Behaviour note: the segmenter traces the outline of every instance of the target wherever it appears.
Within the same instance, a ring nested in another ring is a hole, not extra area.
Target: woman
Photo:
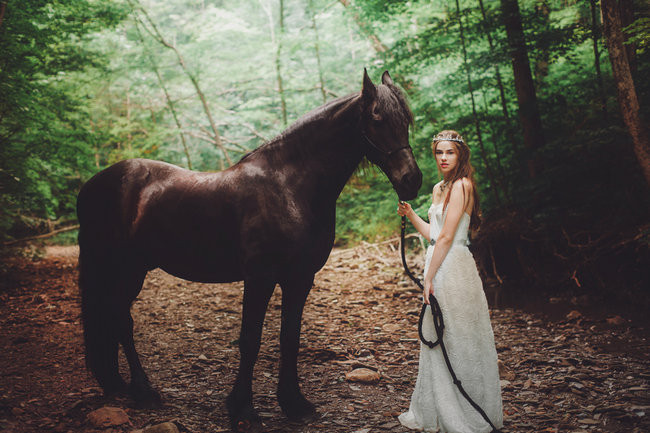
[[[431,206],[428,212],[430,224],[421,219],[406,202],[398,206],[398,215],[407,216],[416,229],[431,242],[426,254],[424,282],[424,302],[429,305],[429,294],[434,294],[439,302],[445,323],[444,340],[452,366],[467,393],[485,412],[495,426],[499,429],[503,423],[501,392],[494,339],[486,300],[473,256],[467,247],[469,229],[477,227],[480,221],[478,213],[479,206],[470,158],[470,148],[455,130],[441,131],[433,140],[432,147],[443,180],[434,186]],[[429,432],[468,433],[489,433],[492,428],[460,393],[452,380],[439,347],[431,348],[421,343],[418,377],[411,400],[409,411],[399,416],[400,423],[409,428]],[[437,339],[429,306],[422,326],[425,339],[432,341]]]

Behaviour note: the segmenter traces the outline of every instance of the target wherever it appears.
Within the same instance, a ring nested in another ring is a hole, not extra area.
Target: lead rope
[[[431,349],[439,345],[441,349],[444,359],[454,384],[456,385],[463,396],[470,404],[484,419],[492,428],[494,433],[501,433],[493,424],[480,406],[470,398],[464,389],[460,381],[457,377],[453,369],[443,341],[444,327],[444,321],[441,309],[437,300],[433,294],[430,294],[429,298],[435,331],[438,338],[435,342],[427,341],[423,334],[422,327],[427,305],[423,303],[419,318],[418,331],[420,340]],[[406,216],[401,216],[401,245],[400,245],[402,264],[406,273],[413,282],[422,290],[424,290],[422,283],[410,270],[407,264],[405,256],[405,238]]]

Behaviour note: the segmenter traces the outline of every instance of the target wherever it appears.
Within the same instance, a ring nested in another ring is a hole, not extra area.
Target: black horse
[[[291,420],[307,420],[315,415],[315,407],[301,393],[298,382],[297,363],[302,312],[316,272],[325,264],[333,245],[335,230],[335,203],[345,184],[364,157],[381,168],[390,180],[400,199],[409,200],[415,197],[423,179],[408,142],[408,127],[414,121],[404,98],[386,71],[382,76],[382,85],[374,86],[364,69],[362,92],[336,99],[305,115],[275,139],[259,147],[229,169],[215,173],[192,172],[166,163],[139,159],[122,161],[98,173],[84,185],[78,196],[77,209],[79,222],[80,278],[86,362],[106,394],[128,391],[139,404],[160,403],[160,396],[151,386],[139,360],[134,343],[130,306],[140,291],[147,272],[157,267],[186,280],[216,283],[244,280],[242,323],[239,342],[240,364],[235,384],[226,401],[233,430],[259,429],[260,420],[252,405],[252,372],[259,350],[262,327],[268,302],[278,282],[282,287],[281,358],[277,398],[285,415]],[[123,347],[130,369],[131,383],[127,387],[118,370],[118,344]]]

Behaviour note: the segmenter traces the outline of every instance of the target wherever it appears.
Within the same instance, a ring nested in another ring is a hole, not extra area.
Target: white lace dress
[[[502,401],[494,338],[486,300],[473,256],[467,247],[470,216],[464,212],[456,231],[453,244],[435,276],[433,283],[434,293],[440,305],[445,324],[444,341],[452,365],[466,392],[485,412],[495,426],[499,429],[503,424]],[[407,428],[428,432],[469,433],[487,433],[491,431],[491,427],[460,393],[452,381],[439,346],[432,349],[421,343],[418,376],[408,412],[401,414],[398,420]],[[430,206],[429,213],[431,239],[437,239],[444,222],[443,203]],[[429,306],[422,326],[424,337],[431,342],[437,340]],[[430,245],[426,253],[425,276],[435,247]]]

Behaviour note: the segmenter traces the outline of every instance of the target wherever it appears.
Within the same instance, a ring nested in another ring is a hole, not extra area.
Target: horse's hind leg
[[[131,380],[128,390],[130,394],[139,406],[147,407],[158,406],[162,402],[159,393],[152,387],[140,361],[138,354],[136,350],[133,335],[133,321],[130,311],[131,304],[140,291],[146,274],[146,271],[134,271],[123,278],[120,290],[125,290],[127,302],[120,306],[119,313],[119,321],[120,325],[119,336],[119,340],[122,346],[129,365]]]
[[[246,278],[245,283],[241,330],[239,339],[240,361],[238,375],[234,386],[226,401],[232,429],[239,432],[252,432],[261,430],[261,421],[252,404],[252,374],[259,350],[262,328],[268,303],[276,283],[263,279]]]
[[[278,401],[285,415],[290,419],[296,421],[309,421],[316,417],[316,407],[304,397],[299,387],[297,369],[297,361],[303,309],[306,299],[312,287],[314,274],[308,276],[298,277],[292,277],[289,281],[281,282],[282,292],[282,317],[280,343],[281,349],[281,361],[278,388]]]

